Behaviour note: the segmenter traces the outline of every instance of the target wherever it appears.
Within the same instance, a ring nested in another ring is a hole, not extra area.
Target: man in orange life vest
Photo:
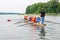
[[[28,15],[25,15],[24,17],[24,21],[27,22],[28,22]]]

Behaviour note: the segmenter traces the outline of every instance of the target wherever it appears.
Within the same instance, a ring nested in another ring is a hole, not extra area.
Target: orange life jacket
[[[36,16],[32,17],[31,21],[34,22],[36,22]]]

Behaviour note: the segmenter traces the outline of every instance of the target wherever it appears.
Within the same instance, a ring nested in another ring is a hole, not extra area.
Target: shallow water
[[[51,23],[47,22],[44,22],[48,25],[45,27],[45,33],[46,31],[45,36],[39,36],[40,32],[37,30],[33,30],[32,25],[31,27],[28,23],[28,25],[18,26],[24,24],[23,21],[23,16],[25,15],[0,15],[0,40],[60,40],[60,24]],[[46,20],[55,22],[60,23],[60,16],[46,16],[45,19]],[[19,21],[23,23],[15,24],[13,24]],[[9,19],[12,20],[8,22],[7,20]]]

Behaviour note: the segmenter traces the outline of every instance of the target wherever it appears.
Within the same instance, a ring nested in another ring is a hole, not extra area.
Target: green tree
[[[40,12],[41,8],[44,8],[47,14],[48,13],[56,13],[60,12],[60,5],[59,1],[53,0],[50,1],[46,3],[36,3],[31,5],[26,8],[26,12],[27,14],[30,13],[36,13],[36,14]]]

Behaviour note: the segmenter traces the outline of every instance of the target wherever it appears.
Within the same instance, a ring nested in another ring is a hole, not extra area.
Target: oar
[[[23,21],[19,21],[15,23],[14,24],[25,23]]]
[[[32,22],[27,22],[29,23],[25,23],[21,25],[18,26],[24,26],[30,24],[32,24]]]
[[[50,21],[46,21],[45,19],[45,23],[46,22],[57,24],[60,24],[60,23]]]
[[[14,21],[19,20],[25,20],[23,19],[13,19]]]
[[[18,22],[18,19],[16,23],[13,24],[15,24],[24,23],[24,20],[23,19],[19,20]]]
[[[27,24],[21,24],[23,25],[19,25],[19,27],[22,26],[29,25]]]

